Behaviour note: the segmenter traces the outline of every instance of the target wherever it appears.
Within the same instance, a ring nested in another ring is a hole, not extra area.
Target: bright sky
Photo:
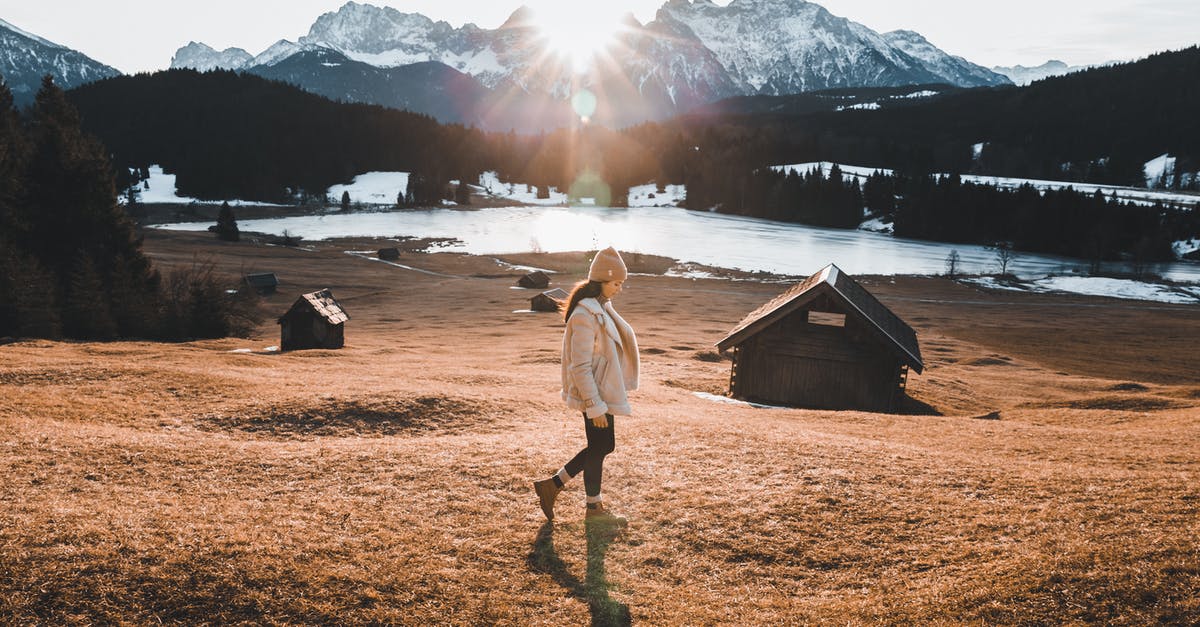
[[[920,32],[941,49],[982,65],[1038,65],[1053,58],[1075,65],[1134,59],[1159,51],[1177,49],[1200,43],[1200,0],[1015,0],[980,2],[957,0],[820,0],[820,4],[836,15],[848,18],[881,32],[903,28]],[[279,39],[295,40],[306,33],[319,14],[338,10],[344,0],[120,0],[113,2],[92,0],[0,0],[0,18],[36,35],[80,51],[125,73],[166,69],[175,50],[193,40],[217,48],[240,47],[255,55]],[[497,28],[522,0],[374,0],[369,3],[417,13],[458,26],[470,21],[484,28]],[[628,9],[643,23],[651,20],[664,0],[590,0]],[[526,0],[530,7],[552,2],[557,6],[581,0]]]

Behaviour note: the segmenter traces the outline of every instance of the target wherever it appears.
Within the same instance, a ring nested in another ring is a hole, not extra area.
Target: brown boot
[[[627,525],[626,518],[615,515],[604,508],[603,503],[596,503],[595,507],[587,506],[585,517],[585,523],[591,525],[598,525],[616,527],[623,527]]]
[[[539,499],[541,508],[547,519],[552,521],[554,517],[553,509],[554,503],[558,494],[561,491],[552,478],[533,482],[534,489]]]

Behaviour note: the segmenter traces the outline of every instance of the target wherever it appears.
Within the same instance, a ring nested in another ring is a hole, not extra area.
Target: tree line
[[[105,147],[95,138],[82,131],[77,111],[48,76],[24,118],[14,109],[12,92],[0,81],[0,336],[90,339],[140,338],[175,339],[222,336],[248,328],[259,320],[254,304],[225,293],[228,283],[214,272],[211,264],[199,263],[163,278],[141,250],[142,242],[126,210],[118,204],[112,166]]]

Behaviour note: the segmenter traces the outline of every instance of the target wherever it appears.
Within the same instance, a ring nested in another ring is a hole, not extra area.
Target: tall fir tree
[[[227,201],[222,204],[218,215],[216,227],[216,234],[219,239],[226,241],[236,242],[240,240],[240,232],[234,215],[232,209]]]
[[[30,120],[30,155],[20,204],[23,221],[28,224],[27,249],[55,279],[53,288],[59,301],[69,310],[64,312],[64,326],[68,334],[84,333],[94,337],[108,337],[112,317],[125,318],[134,313],[121,311],[131,303],[142,303],[156,291],[157,277],[144,254],[133,223],[117,202],[113,172],[104,148],[97,140],[81,131],[78,113],[48,75],[35,99]],[[98,285],[100,289],[89,296],[96,311],[97,327],[84,324],[75,309],[86,303],[78,297],[76,288],[92,289]],[[140,296],[125,302],[114,302],[110,290],[114,284],[114,272],[126,273],[119,281]],[[139,305],[138,315],[145,313]]]

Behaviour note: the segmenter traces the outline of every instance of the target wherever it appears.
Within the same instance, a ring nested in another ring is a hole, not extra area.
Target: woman
[[[614,450],[614,415],[632,415],[627,393],[637,388],[639,369],[638,347],[633,329],[613,308],[612,299],[620,293],[628,273],[625,265],[616,249],[610,247],[597,253],[590,267],[587,280],[576,285],[563,309],[566,322],[562,352],[562,396],[568,407],[582,412],[587,446],[549,479],[533,482],[542,510],[548,519],[553,520],[553,505],[558,494],[571,478],[582,472],[587,504],[585,520],[590,523],[624,524],[625,520],[605,510],[602,500],[601,485],[604,457]]]

